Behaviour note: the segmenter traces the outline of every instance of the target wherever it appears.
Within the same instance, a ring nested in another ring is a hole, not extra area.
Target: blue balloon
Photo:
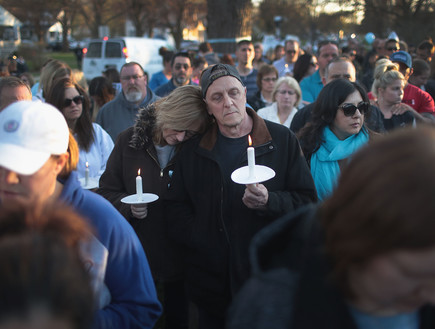
[[[365,35],[365,39],[368,44],[372,44],[376,37],[375,36],[372,32],[370,32]]]

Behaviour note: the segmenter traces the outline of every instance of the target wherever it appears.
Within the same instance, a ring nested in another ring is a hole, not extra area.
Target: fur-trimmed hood
[[[133,127],[133,134],[129,144],[129,146],[135,149],[144,149],[148,144],[154,142],[152,141],[153,135],[153,131],[155,124],[156,119],[155,114],[155,107],[154,103],[142,108],[140,108],[137,117],[136,121]]]

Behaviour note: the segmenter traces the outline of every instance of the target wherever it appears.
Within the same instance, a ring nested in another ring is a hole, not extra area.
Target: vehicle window
[[[105,55],[106,58],[118,58],[122,57],[122,53],[121,44],[118,42],[106,42]]]
[[[93,42],[89,44],[88,48],[88,52],[86,53],[86,57],[89,58],[101,58],[101,56],[102,42]]]

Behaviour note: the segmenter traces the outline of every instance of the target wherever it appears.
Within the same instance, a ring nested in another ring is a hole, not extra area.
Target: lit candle
[[[138,171],[138,176],[136,178],[136,192],[138,199],[138,200],[142,200],[143,189],[142,184],[142,177],[140,175],[140,168]]]
[[[286,76],[290,76],[291,74],[290,70],[287,63],[285,65],[284,73]]]
[[[86,162],[85,175],[85,186],[87,186],[89,182],[89,166],[88,162]]]
[[[249,145],[249,146],[247,149],[248,164],[249,172],[249,177],[251,178],[255,177],[255,151],[253,147],[251,146],[252,144],[252,140],[250,135],[248,135]]]

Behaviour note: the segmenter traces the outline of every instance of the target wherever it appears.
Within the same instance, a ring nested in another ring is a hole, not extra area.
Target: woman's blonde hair
[[[174,90],[167,96],[154,102],[156,120],[154,130],[154,142],[158,145],[165,144],[162,133],[162,129],[170,129],[180,131],[188,131],[195,127],[195,132],[200,133],[204,132],[207,127],[211,122],[211,118],[207,112],[206,105],[203,99],[200,87],[192,85],[180,86]]]
[[[67,152],[69,155],[68,159],[64,167],[57,177],[59,177],[63,179],[67,179],[69,175],[70,175],[72,171],[76,170],[79,159],[79,148],[77,143],[73,135],[70,130],[69,137],[69,139]],[[51,156],[56,157],[56,154]]]
[[[286,76],[279,78],[276,83],[272,93],[272,98],[273,102],[276,102],[276,95],[278,91],[278,90],[282,84],[285,84],[291,88],[295,90],[297,96],[297,100],[294,106],[297,107],[300,103],[302,96],[301,88],[300,87],[297,81],[297,80],[292,77]]]
[[[72,71],[70,67],[65,63],[61,61],[57,60],[53,60],[49,62],[42,70],[40,78],[40,82],[39,89],[42,89],[44,99],[48,95],[53,84],[56,79],[67,77],[72,78]]]
[[[403,74],[399,70],[399,66],[388,59],[382,59],[377,62],[375,67],[374,76],[374,81],[372,85],[372,89],[371,90],[374,96],[378,97],[378,92],[379,88],[384,89],[395,81],[400,79],[404,84],[405,80]]]

